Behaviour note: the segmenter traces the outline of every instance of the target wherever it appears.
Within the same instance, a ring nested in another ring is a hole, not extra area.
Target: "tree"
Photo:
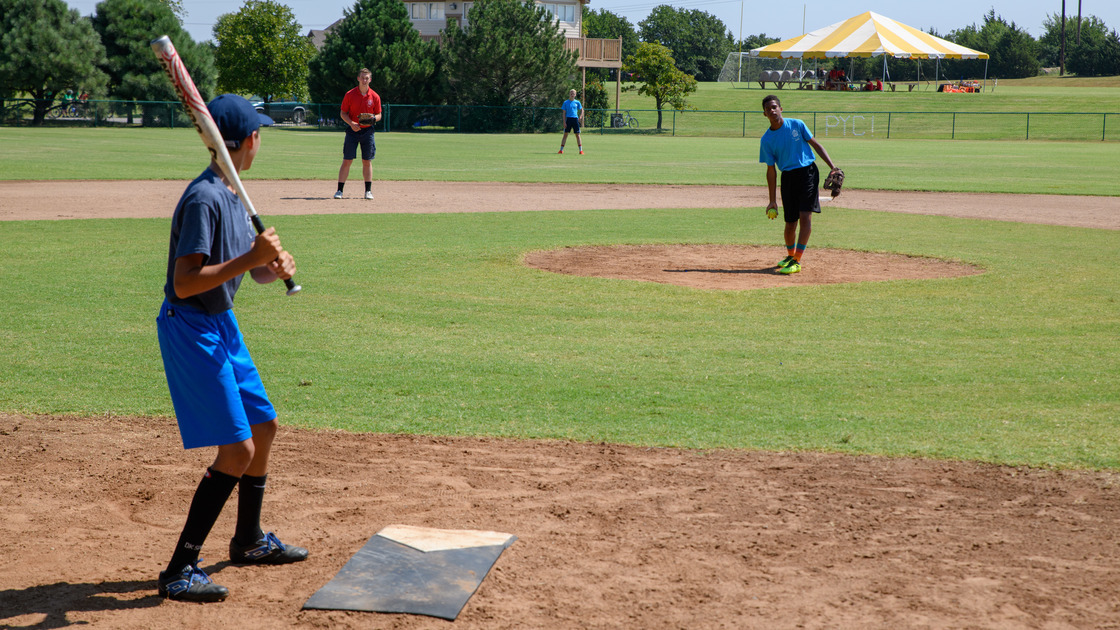
[[[267,103],[277,96],[289,97],[295,100],[304,100],[307,96],[308,63],[316,52],[311,40],[301,33],[301,27],[290,8],[270,0],[248,0],[238,12],[224,14],[219,17],[213,31],[218,44],[215,62],[218,69],[218,89],[225,92],[260,95]]]
[[[170,37],[201,95],[207,101],[215,95],[216,73],[210,48],[195,42],[182,28],[178,18],[165,0],[105,0],[96,6],[96,13],[90,20],[107,52],[104,67],[109,77],[108,86],[109,95],[116,100],[149,102],[154,101],[177,102],[178,97],[150,46],[153,34],[166,35]],[[175,108],[145,103],[142,107],[144,125],[156,125],[168,120]]]
[[[1083,76],[1106,76],[1120,74],[1120,38],[1115,30],[1109,30],[1104,22],[1095,16],[1091,15],[1082,19],[1081,28],[1081,43],[1069,35],[1077,30],[1076,17],[1067,17],[1066,69],[1073,73]],[[1046,66],[1053,67],[1058,65],[1061,36],[1061,17],[1055,14],[1047,17],[1043,24],[1045,31],[1039,42],[1041,62]]]
[[[105,62],[105,51],[88,18],[69,8],[63,0],[0,0],[0,97],[26,94],[35,100],[32,125],[41,125],[56,97],[67,90],[84,90],[93,95],[104,94],[108,78],[99,66]]]
[[[1008,78],[1020,78],[1036,76],[1041,66],[1038,57],[1038,44],[1027,32],[1016,26],[1014,22],[1009,23],[995,13],[993,8],[985,15],[983,27],[973,25],[950,32],[946,39],[967,47],[988,53],[990,57],[986,66],[989,76]],[[949,60],[942,62],[946,76],[978,77],[983,75],[985,61],[981,60]]]
[[[653,96],[658,114],[657,130],[662,130],[662,107],[667,104],[679,111],[689,106],[685,97],[698,89],[696,78],[678,69],[669,49],[661,44],[644,42],[639,45],[637,53],[627,58],[624,63],[624,71],[633,73],[645,83],[637,90],[640,95]]]
[[[767,36],[764,32],[756,35],[751,35],[737,43],[736,53],[740,46],[743,53],[753,49],[763,47],[776,42],[781,41],[780,38]]]
[[[422,104],[437,104],[443,101],[445,93],[440,72],[439,43],[422,41],[409,19],[407,6],[399,0],[358,0],[353,8],[344,12],[344,18],[327,37],[322,48],[309,64],[310,72],[308,80],[312,101],[326,103],[341,103],[344,94],[356,85],[356,78],[361,67],[369,68],[373,76],[371,87],[381,96],[383,103]],[[412,120],[394,116],[391,122],[395,125],[411,124]]]
[[[639,23],[641,38],[644,42],[660,43],[672,50],[678,68],[702,81],[716,81],[729,52],[731,52],[734,40],[730,32],[720,19],[709,13],[698,10],[677,9],[668,5],[661,5],[654,8],[646,19]]]
[[[183,0],[157,0],[162,4],[168,7],[179,21],[180,27],[188,13],[183,4]]]
[[[576,71],[577,52],[566,50],[564,35],[557,28],[547,10],[526,0],[478,0],[470,11],[466,31],[456,24],[446,31],[447,40],[444,49],[448,78],[451,89],[458,102],[466,105],[544,107],[556,108],[563,100],[569,84]],[[507,112],[502,120],[478,121],[478,127],[493,130],[544,128],[557,122],[558,116],[537,117],[530,111],[524,120],[515,120],[516,112]]]
[[[1082,20],[1081,42],[1070,47],[1067,41],[1067,70],[1080,76],[1105,76],[1120,75],[1120,37],[1116,30],[1109,31],[1103,22],[1091,15],[1088,20]]]
[[[586,112],[584,126],[591,127],[599,126],[605,123],[605,114],[610,105],[610,99],[606,87],[598,79],[589,78],[584,86],[578,78],[569,85],[569,89],[575,89],[579,94],[582,90],[581,102]]]

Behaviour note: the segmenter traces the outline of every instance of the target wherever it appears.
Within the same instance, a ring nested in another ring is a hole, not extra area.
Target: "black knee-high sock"
[[[167,572],[177,572],[186,565],[197,561],[203,544],[221,512],[233,489],[238,484],[238,478],[207,468],[207,473],[201,481],[193,497],[186,521],[173,556],[167,567]]]
[[[267,478],[267,474],[259,477],[251,476],[246,474],[241,477],[238,487],[238,514],[235,535],[235,540],[241,545],[247,545],[260,539],[263,534],[260,524],[261,511]]]

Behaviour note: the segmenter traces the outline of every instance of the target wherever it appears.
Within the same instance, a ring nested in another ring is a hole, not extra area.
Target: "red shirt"
[[[346,93],[342,102],[341,110],[349,114],[352,121],[359,122],[361,113],[377,114],[381,114],[382,110],[380,97],[371,87],[364,96],[361,92],[360,87],[355,87]],[[368,127],[372,125],[372,121],[370,124],[358,124],[362,127]]]

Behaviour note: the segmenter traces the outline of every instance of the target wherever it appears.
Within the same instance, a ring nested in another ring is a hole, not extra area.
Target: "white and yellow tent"
[[[871,11],[794,38],[751,50],[750,55],[756,57],[769,57],[819,59],[841,57],[873,57],[883,55],[900,58],[941,59],[988,59],[989,55],[934,36]]]
[[[800,36],[751,50],[750,57],[797,59],[818,59],[852,57],[869,57],[884,56],[884,70],[887,57],[922,59],[989,59],[988,54],[965,47],[935,36],[889,18],[869,11],[835,24],[821,28]]]

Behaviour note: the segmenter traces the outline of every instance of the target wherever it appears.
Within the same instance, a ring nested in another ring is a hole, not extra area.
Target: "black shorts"
[[[376,152],[374,138],[374,130],[372,126],[362,128],[356,132],[348,127],[345,130],[345,136],[343,152],[343,156],[344,160],[352,160],[356,158],[358,146],[360,146],[363,160],[373,160]]]
[[[578,134],[580,133],[580,122],[578,117],[565,117],[565,133],[573,131]]]
[[[799,221],[801,212],[820,212],[819,197],[819,170],[814,162],[808,166],[788,171],[783,171],[781,175],[781,196],[785,222],[792,223]]]

